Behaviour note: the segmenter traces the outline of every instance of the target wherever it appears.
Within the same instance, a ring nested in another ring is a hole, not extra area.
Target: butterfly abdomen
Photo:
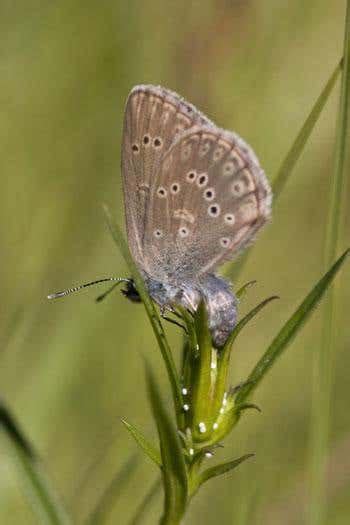
[[[206,274],[201,279],[201,291],[206,307],[208,318],[209,328],[212,336],[213,342],[216,347],[222,347],[236,325],[237,317],[237,300],[229,284],[224,279],[212,274]]]

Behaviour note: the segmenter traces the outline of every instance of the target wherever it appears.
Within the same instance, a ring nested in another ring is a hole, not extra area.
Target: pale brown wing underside
[[[218,128],[196,109],[175,94],[164,89],[151,86],[138,86],[129,95],[125,116],[122,161],[127,227],[130,248],[138,264],[152,276],[161,280],[171,278],[191,278],[212,270],[225,261],[231,259],[251,240],[270,216],[271,192],[269,185],[254,153],[246,143],[235,134]]]
[[[144,265],[143,256],[143,246],[149,198],[155,174],[158,170],[161,159],[174,141],[181,134],[195,124],[205,124],[210,123],[208,119],[192,106],[176,94],[159,86],[140,85],[135,87],[130,93],[126,105],[124,121],[122,148],[122,170],[127,231],[130,248],[135,259],[139,264]]]

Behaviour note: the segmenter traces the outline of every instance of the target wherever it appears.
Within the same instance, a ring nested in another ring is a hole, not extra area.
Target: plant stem
[[[330,421],[330,413],[333,367],[333,355],[335,347],[335,327],[334,323],[335,309],[335,289],[331,287],[324,309],[322,341],[321,348],[315,356],[314,365],[313,392],[313,413],[311,435],[311,452],[312,456],[311,469],[311,488],[309,524],[314,525],[320,525],[325,522],[327,501],[325,497],[326,463],[328,452],[328,445]],[[335,258],[338,242],[341,213],[341,197],[344,184],[345,168],[348,152],[350,69],[349,65],[350,49],[350,0],[347,0],[344,45],[344,58],[335,152],[335,163],[334,174],[331,180],[329,211],[325,243],[325,266],[329,266],[330,262]]]

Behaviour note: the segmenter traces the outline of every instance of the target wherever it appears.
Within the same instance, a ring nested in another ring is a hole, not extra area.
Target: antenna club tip
[[[61,297],[65,295],[63,292],[59,292],[57,293],[53,293],[48,295],[47,298],[49,300],[55,299]]]

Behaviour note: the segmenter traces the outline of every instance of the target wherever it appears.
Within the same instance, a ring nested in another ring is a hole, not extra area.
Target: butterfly
[[[254,152],[237,134],[219,128],[192,105],[175,93],[160,86],[138,85],[132,89],[127,100],[124,119],[121,162],[127,235],[131,253],[152,299],[163,309],[181,305],[192,312],[196,311],[201,301],[205,304],[213,344],[218,348],[224,344],[237,322],[237,301],[229,282],[216,274],[217,267],[232,259],[249,244],[271,215],[272,192],[267,179]]]

